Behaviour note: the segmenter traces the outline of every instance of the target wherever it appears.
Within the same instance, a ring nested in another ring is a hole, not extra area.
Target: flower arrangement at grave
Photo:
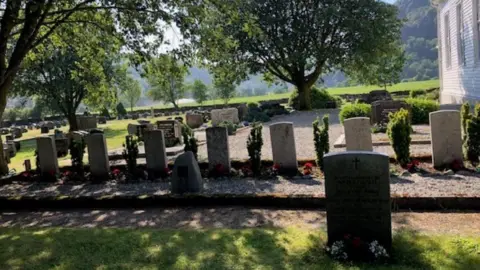
[[[227,176],[229,175],[229,171],[221,164],[217,164],[210,170],[209,175],[210,177],[217,178]]]
[[[382,246],[376,240],[372,241],[365,241],[359,237],[353,236],[349,234],[345,234],[343,239],[335,242],[331,245],[326,247],[326,251],[329,256],[336,260],[343,261],[358,261],[377,262],[381,262],[386,260],[390,257],[386,249]]]
[[[410,162],[406,165],[406,169],[411,173],[419,172],[420,171],[419,164],[420,166],[420,162],[417,160],[411,160],[411,162]]]
[[[308,163],[305,164],[303,168],[303,174],[304,176],[308,176],[312,174],[313,170],[313,164],[308,162]]]

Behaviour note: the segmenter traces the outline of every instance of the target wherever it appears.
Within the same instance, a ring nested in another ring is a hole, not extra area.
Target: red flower
[[[304,168],[303,174],[306,175],[310,175],[311,174],[311,170],[306,168]]]
[[[26,178],[30,177],[30,173],[29,172],[25,172],[21,174],[23,175],[22,176]]]
[[[56,171],[54,170],[50,170],[49,173],[51,176],[55,176],[56,175]]]
[[[313,164],[311,163],[306,163],[304,166],[304,168],[311,170],[313,168]]]
[[[350,240],[351,235],[349,234],[345,234],[344,237],[344,239],[348,240],[349,238]]]
[[[352,242],[353,247],[357,248],[360,247],[360,246],[362,242],[360,238],[359,237],[355,237]]]
[[[280,169],[280,165],[275,163],[273,166],[274,171],[275,170],[279,170]]]
[[[117,168],[116,168],[111,172],[116,176],[120,174],[120,170]]]
[[[65,171],[64,173],[64,177],[65,176],[67,177],[71,175],[71,171]]]
[[[165,168],[164,169],[164,173],[167,173],[167,175],[170,171],[171,170],[167,167]]]

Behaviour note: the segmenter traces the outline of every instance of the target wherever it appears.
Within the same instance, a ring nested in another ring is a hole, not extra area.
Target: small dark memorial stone
[[[348,152],[328,154],[324,157],[325,175],[325,186],[327,206],[327,221],[328,241],[329,245],[344,238],[347,234],[353,237],[359,237],[363,241],[370,242],[377,240],[387,251],[391,251],[392,237],[391,222],[389,156],[373,152],[352,151]]]

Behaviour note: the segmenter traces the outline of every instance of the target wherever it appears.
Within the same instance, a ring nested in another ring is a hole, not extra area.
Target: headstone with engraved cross
[[[376,240],[389,251],[392,243],[391,218],[390,202],[389,157],[379,153],[363,151],[349,151],[345,152],[328,154],[324,157],[325,175],[325,186],[327,206],[327,218],[328,244],[330,245],[339,240],[343,240],[346,235],[353,237],[359,237],[362,241],[369,242]]]
[[[192,193],[201,192],[203,189],[203,179],[201,175],[199,166],[192,152],[188,151],[178,156],[175,161],[172,175],[171,184],[171,192],[175,194]]]

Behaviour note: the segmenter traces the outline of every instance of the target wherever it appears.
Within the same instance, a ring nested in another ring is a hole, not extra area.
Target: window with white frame
[[[465,31],[463,14],[462,3],[461,3],[456,6],[457,27],[457,43],[458,61],[459,65],[465,65],[466,63],[465,48]]]
[[[445,39],[445,52],[446,64],[447,68],[451,67],[451,35],[450,26],[449,13],[447,13],[444,18]]]

